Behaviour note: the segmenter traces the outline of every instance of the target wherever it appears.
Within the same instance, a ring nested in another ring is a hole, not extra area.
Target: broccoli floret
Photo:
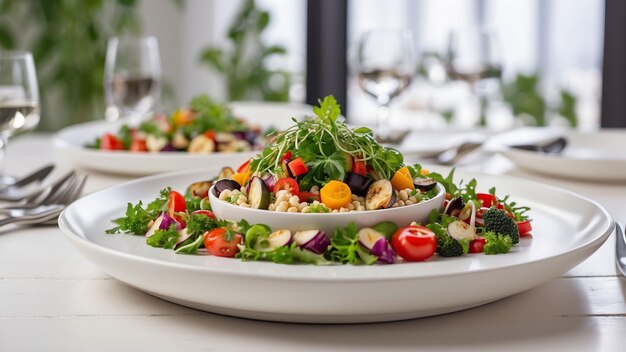
[[[513,219],[508,216],[506,212],[500,209],[495,208],[491,208],[485,213],[483,217],[485,225],[485,230],[488,232],[493,232],[510,237],[513,244],[517,244],[519,241],[519,233],[517,225]]]
[[[437,247],[436,251],[440,256],[445,257],[453,257],[460,256],[468,252],[465,248],[469,249],[469,246],[463,246],[463,244],[448,235],[446,229],[440,224],[436,223],[432,223],[426,226],[436,234],[437,240]]]
[[[483,250],[484,254],[504,254],[509,252],[512,246],[512,242],[511,237],[499,234],[492,232],[486,232],[485,237],[486,241]]]

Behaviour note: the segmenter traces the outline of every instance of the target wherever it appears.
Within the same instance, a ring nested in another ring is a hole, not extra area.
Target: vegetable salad
[[[428,170],[421,171],[404,164],[402,155],[396,150],[382,146],[375,140],[371,130],[365,127],[354,129],[348,127],[340,117],[340,108],[333,96],[327,96],[314,110],[316,116],[297,122],[287,130],[274,134],[272,142],[260,154],[238,167],[236,172],[229,168],[223,170],[224,178],[215,183],[215,194],[219,199],[239,206],[281,212],[326,212],[330,213],[375,210],[412,205],[433,198],[439,191],[434,180],[425,176]]]
[[[296,123],[293,127],[274,136],[274,141],[256,157],[243,164],[236,171],[226,167],[212,180],[195,182],[188,187],[184,195],[170,188],[163,189],[158,197],[148,204],[128,204],[125,216],[112,221],[117,225],[106,232],[144,235],[148,245],[186,254],[205,254],[223,257],[236,257],[246,261],[268,261],[285,264],[300,263],[323,265],[335,263],[365,265],[428,260],[434,256],[453,257],[476,253],[491,255],[507,253],[519,242],[521,237],[530,235],[532,228],[527,208],[510,200],[508,196],[499,198],[494,187],[485,193],[476,192],[477,180],[454,182],[454,169],[446,176],[424,169],[420,164],[404,165],[402,156],[397,151],[383,147],[374,140],[372,132],[366,128],[349,129],[339,118],[339,106],[332,97],[326,97],[315,110],[315,118]],[[288,229],[273,229],[264,224],[252,224],[215,218],[207,194],[212,188],[219,199],[239,206],[285,212],[321,213],[374,210],[414,204],[437,195],[439,183],[445,190],[446,196],[443,209],[433,210],[427,223],[397,224],[387,221],[365,228],[358,228],[353,222],[328,234],[316,228],[293,232]]]
[[[193,154],[207,154],[217,152],[238,152],[259,149],[266,141],[260,128],[249,126],[243,121],[234,117],[228,108],[224,105],[213,102],[205,95],[193,98],[188,107],[179,109],[170,115],[158,114],[135,128],[124,124],[116,134],[106,133],[86,147],[103,150],[123,150],[140,153],[147,152],[187,152]]]
[[[382,222],[371,227],[358,228],[352,223],[329,234],[316,229],[293,232],[288,229],[273,229],[263,224],[250,224],[245,221],[235,222],[224,219],[216,219],[206,195],[198,192],[197,184],[191,184],[184,195],[169,188],[163,189],[160,196],[145,206],[142,202],[127,205],[126,215],[112,221],[117,225],[106,232],[110,234],[123,233],[145,236],[147,245],[160,248],[172,249],[177,253],[235,257],[245,261],[267,261],[284,264],[301,263],[305,264],[326,265],[335,263],[359,265],[384,264],[430,260],[433,256],[452,257],[478,253],[490,255],[507,253],[520,241],[520,237],[529,236],[532,228],[527,212],[529,209],[509,200],[508,196],[503,198],[497,197],[494,187],[487,193],[476,193],[476,179],[458,185],[452,182],[454,170],[445,177],[437,173],[428,173],[428,176],[440,182],[446,188],[446,198],[443,209],[431,213],[428,223],[412,223],[408,226],[400,226],[391,222]],[[421,166],[417,164],[413,168],[421,171]]]

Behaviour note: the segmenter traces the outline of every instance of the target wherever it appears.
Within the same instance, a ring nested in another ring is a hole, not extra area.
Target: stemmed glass
[[[496,34],[488,29],[481,27],[475,27],[451,32],[449,36],[446,60],[446,69],[450,78],[454,80],[461,80],[467,82],[470,86],[474,95],[478,98],[480,103],[479,119],[479,123],[482,127],[486,125],[486,108],[487,106],[488,80],[500,79],[502,72],[502,66],[500,54],[500,48],[498,43]]]
[[[415,71],[415,65],[414,47],[412,33],[408,30],[400,30],[387,29],[383,30],[376,30],[364,33],[360,39],[358,46],[357,61],[358,82],[360,87],[368,94],[374,97],[378,103],[377,116],[377,124],[376,135],[381,140],[385,140],[391,137],[389,122],[390,111],[389,106],[392,100],[409,86]]]
[[[108,43],[105,67],[104,82],[107,107],[107,120],[116,120],[122,116],[127,116],[135,120],[140,120],[149,113],[154,110],[160,99],[161,89],[160,83],[161,77],[161,66],[157,40],[153,37],[127,37],[125,38],[111,38]]]
[[[9,137],[20,131],[25,131],[36,127],[39,122],[40,114],[39,93],[34,61],[31,53],[24,51],[0,51],[0,159],[0,185],[12,184],[12,177],[4,175],[4,154]]]

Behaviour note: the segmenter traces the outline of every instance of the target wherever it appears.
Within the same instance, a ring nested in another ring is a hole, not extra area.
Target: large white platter
[[[109,173],[129,175],[145,175],[177,170],[210,166],[236,166],[257,153],[255,152],[227,153],[217,153],[201,155],[174,152],[166,153],[132,153],[125,151],[103,151],[85,148],[86,143],[91,143],[99,136],[107,132],[117,132],[123,122],[113,123],[108,123],[104,121],[95,121],[76,125],[65,128],[55,135],[54,144],[58,157],[74,165],[93,170]],[[278,129],[283,129],[292,125],[292,117],[299,119],[312,113],[312,107],[303,104],[287,103],[252,102],[234,102],[230,104],[235,115],[242,118],[254,125],[259,125],[265,128],[272,126]]]
[[[519,167],[530,171],[553,176],[573,179],[603,181],[626,181],[626,130],[601,130],[597,132],[581,132],[571,131],[566,133],[569,144],[561,154],[546,154],[516,149],[508,149],[503,152],[505,156],[511,160]]]
[[[527,290],[559,276],[589,257],[607,238],[613,230],[613,221],[607,211],[593,201],[564,190],[522,179],[457,172],[464,179],[477,177],[480,191],[496,186],[499,194],[510,194],[514,200],[532,207],[534,234],[532,238],[524,237],[510,254],[489,256],[477,254],[454,258],[433,258],[426,262],[368,266],[337,266],[283,265],[260,262],[242,262],[236,259],[214,257],[206,255],[177,255],[173,251],[148,247],[143,236],[103,234],[111,226],[110,219],[122,215],[127,201],[152,200],[161,188],[168,185],[182,190],[191,182],[203,179],[215,173],[217,169],[205,169],[158,175],[133,181],[88,195],[69,206],[60,217],[59,224],[69,240],[91,261],[111,276],[148,293],[179,304],[211,312],[247,318],[291,322],[324,323],[347,323],[389,321],[421,317],[451,312],[484,304]]]

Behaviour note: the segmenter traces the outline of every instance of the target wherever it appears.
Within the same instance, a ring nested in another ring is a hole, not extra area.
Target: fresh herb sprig
[[[310,169],[300,182],[304,189],[308,189],[313,185],[322,185],[331,180],[344,180],[347,171],[348,157],[358,161],[364,161],[378,177],[390,179],[395,171],[403,165],[403,156],[394,149],[382,147],[374,138],[373,132],[369,128],[363,127],[355,129],[348,127],[340,117],[341,111],[340,106],[333,96],[326,96],[314,110],[315,116],[299,122],[294,119],[295,125],[276,135],[275,142],[264,149],[265,150],[251,161],[251,168],[255,174],[262,174],[267,173],[275,175],[280,174],[283,155],[290,150],[296,157],[300,157],[306,162]]]

